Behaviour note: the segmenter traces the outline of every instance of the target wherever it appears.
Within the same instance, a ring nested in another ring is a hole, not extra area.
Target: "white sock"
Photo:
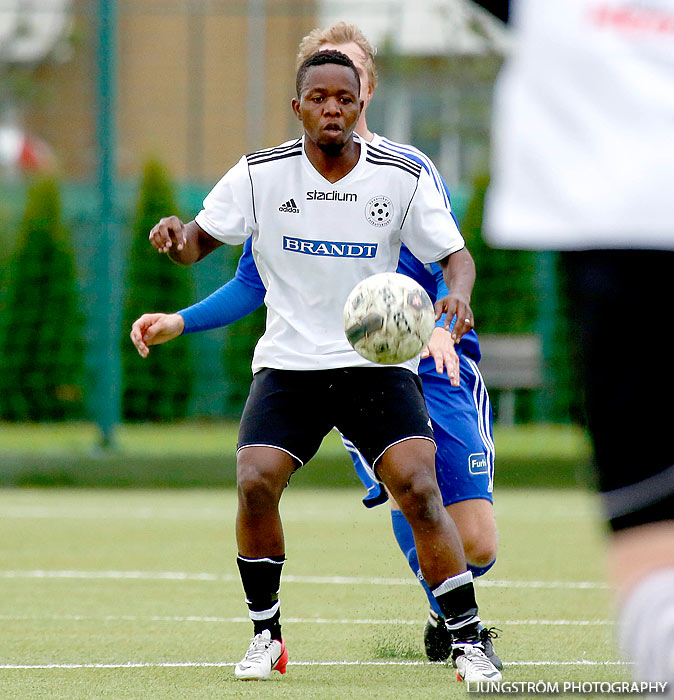
[[[620,610],[618,629],[618,637],[621,648],[627,659],[635,663],[634,674],[639,681],[668,681],[667,691],[660,698],[674,698],[674,568],[668,568],[652,574],[644,579],[629,593]]]

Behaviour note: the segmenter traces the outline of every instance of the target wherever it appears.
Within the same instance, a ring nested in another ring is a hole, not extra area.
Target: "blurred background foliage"
[[[158,311],[176,311],[189,305],[193,298],[191,270],[175,265],[165,256],[158,254],[148,241],[149,230],[163,217],[171,214],[180,215],[175,196],[174,187],[164,167],[158,161],[150,160],[145,166],[140,185],[132,226],[132,237],[128,252],[124,290],[121,348],[122,368],[122,415],[125,420],[138,421],[176,420],[186,417],[189,399],[193,383],[192,358],[189,342],[179,341],[155,347],[143,362],[128,337],[128,333],[133,322],[144,313]]]
[[[15,421],[52,421],[84,418],[84,340],[85,328],[70,234],[62,219],[59,186],[54,179],[36,180],[27,191],[26,206],[13,254],[9,261],[6,288],[0,308],[0,418]]]
[[[479,335],[537,337],[541,342],[542,379],[535,387],[508,389],[488,384],[498,426],[509,436],[511,427],[567,427],[581,414],[566,344],[568,311],[558,288],[558,260],[555,254],[491,249],[482,238],[482,210],[488,181],[492,89],[508,44],[507,25],[472,3],[455,0],[345,0],[337,4],[313,0],[260,0],[228,3],[59,0],[46,9],[16,0],[5,0],[0,19],[0,475],[29,464],[26,450],[12,451],[13,440],[43,452],[51,445],[67,445],[95,425],[104,433],[106,420],[119,421],[119,447],[128,449],[124,431],[143,427],[162,444],[171,440],[154,428],[200,424],[211,420],[217,427],[238,420],[250,386],[252,349],[265,328],[264,308],[226,328],[195,334],[154,349],[147,360],[139,358],[128,337],[131,321],[146,311],[176,311],[206,296],[232,277],[242,249],[224,246],[193,268],[181,268],[154,252],[147,240],[149,229],[162,215],[179,214],[192,219],[213,183],[245,153],[298,136],[298,125],[290,109],[298,42],[310,29],[342,19],[358,23],[377,47],[379,83],[368,109],[368,125],[379,134],[420,148],[433,159],[451,189],[453,209],[478,267],[473,304]],[[563,466],[519,451],[532,468],[511,478],[536,481],[542,473],[572,474],[566,452]],[[172,52],[148,52],[143,38],[159,31]],[[173,466],[189,482],[193,456]],[[156,474],[173,469],[157,455]],[[548,433],[534,444],[560,446]],[[36,474],[53,469],[35,458]],[[76,463],[76,448],[58,464]],[[44,428],[44,441],[28,438],[27,427],[36,435]],[[130,475],[133,469],[120,460],[116,466]],[[213,455],[213,475],[222,465]],[[60,424],[69,437],[60,443]],[[199,434],[197,448],[209,441]],[[82,455],[82,470],[92,469]]]
[[[38,179],[25,191],[26,203],[13,248],[4,251],[0,330],[0,418],[7,420],[51,420],[86,417],[86,393],[92,391],[84,367],[87,321],[82,290],[95,270],[88,270],[92,260],[77,264],[77,246],[86,246],[74,220],[63,220],[60,183],[52,178]],[[121,226],[119,244],[124,252],[123,316],[120,340],[122,371],[122,408],[124,420],[167,421],[205,415],[199,409],[195,373],[219,363],[221,374],[211,379],[224,385],[217,409],[208,416],[238,417],[248,392],[252,351],[265,326],[264,307],[238,322],[217,337],[217,354],[195,351],[193,335],[153,349],[147,361],[139,357],[127,336],[131,323],[143,313],[153,311],[177,312],[232,278],[241,248],[222,247],[211,257],[212,279],[196,291],[193,268],[182,268],[154,251],[147,241],[150,228],[164,215],[181,212],[175,185],[165,167],[155,159],[148,159],[134,193],[128,193],[127,229]],[[516,422],[566,422],[578,412],[566,350],[566,312],[557,286],[556,255],[550,261],[533,252],[500,250],[489,247],[482,238],[482,212],[489,176],[480,174],[474,181],[470,198],[460,198],[456,211],[464,237],[477,265],[477,281],[472,302],[478,334],[526,334],[547,333],[546,380],[540,388],[518,392]],[[542,281],[549,277],[553,273],[544,296],[541,290]],[[495,404],[498,409],[498,389],[493,389]]]

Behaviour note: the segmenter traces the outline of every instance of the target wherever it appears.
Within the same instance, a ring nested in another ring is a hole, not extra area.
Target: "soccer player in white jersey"
[[[422,572],[453,632],[453,653],[459,675],[466,680],[497,680],[502,676],[484,654],[474,590],[458,531],[443,507],[434,472],[434,444],[414,361],[394,367],[375,366],[355,353],[344,336],[340,313],[347,295],[358,281],[378,272],[395,270],[402,241],[424,262],[440,261],[451,293],[437,304],[436,311],[456,320],[452,333],[459,340],[473,325],[469,301],[475,274],[473,261],[432,180],[423,168],[403,158],[379,154],[353,133],[362,108],[358,71],[348,57],[338,51],[314,53],[299,68],[293,109],[303,125],[303,138],[243,157],[213,188],[197,218],[185,226],[176,216],[161,220],[150,233],[151,244],[180,264],[194,263],[223,243],[236,244],[251,238],[257,268],[266,288],[267,330],[256,346],[253,361],[254,378],[241,421],[237,456],[238,506],[237,523],[238,564],[255,635],[235,674],[240,680],[268,678],[272,669],[285,672],[287,653],[281,632],[279,590],[285,548],[278,503],[291,474],[316,452],[324,435],[335,426],[360,449],[398,502],[414,532]],[[388,213],[382,220],[369,214],[375,202]],[[134,326],[131,337],[143,355],[143,339]]]
[[[609,528],[609,571],[618,595],[620,641],[640,680],[670,684],[656,697],[674,697],[674,444],[672,440],[674,380],[671,334],[674,231],[671,202],[674,179],[674,0],[631,2],[580,0],[548,3],[537,0],[521,0],[512,5],[515,47],[499,78],[495,107],[493,168],[484,221],[490,242],[499,247],[561,251],[560,270],[565,273],[574,339],[578,345],[574,366],[582,371],[588,427],[593,441],[601,498]]]
[[[463,542],[468,566],[474,576],[484,575],[496,561],[497,532],[492,503],[494,453],[490,401],[477,365],[480,358],[479,342],[473,330],[465,334],[455,350],[450,334],[439,321],[429,344],[428,355],[420,364],[419,373],[438,448],[436,452],[436,473],[444,504],[456,524]],[[264,302],[265,289],[257,272],[248,240],[238,266],[235,278],[206,299],[175,314],[147,314],[137,323],[150,344],[165,342],[179,335],[229,324],[251,312]],[[431,160],[416,148],[391,141],[371,132],[367,126],[366,111],[376,85],[375,49],[355,24],[339,22],[325,29],[314,29],[301,41],[296,67],[317,50],[336,49],[349,56],[359,72],[364,105],[355,132],[381,150],[419,163],[431,174],[450,211],[449,191]],[[431,661],[443,661],[451,656],[452,638],[433,595],[420,579],[431,606],[423,637],[427,655]],[[403,245],[398,270],[415,279],[425,287],[432,300],[443,295],[436,280],[442,274],[438,265],[422,265]],[[392,526],[397,543],[417,578],[419,567],[412,530],[394,500],[390,498]],[[368,492],[363,501],[369,507],[383,503],[387,497],[364,458],[349,441],[345,442],[357,472]],[[502,663],[494,651],[491,630],[480,629],[486,654],[500,670]],[[289,202],[288,213],[296,208],[296,203]],[[478,457],[483,467],[474,467]]]

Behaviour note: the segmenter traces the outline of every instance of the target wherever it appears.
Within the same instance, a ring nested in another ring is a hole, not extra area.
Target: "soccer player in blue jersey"
[[[468,565],[474,576],[481,576],[489,570],[496,558],[497,532],[492,503],[494,456],[491,408],[487,391],[478,369],[480,354],[479,342],[474,331],[466,333],[457,346],[443,326],[441,318],[418,369],[437,442],[436,472],[444,503],[461,536]],[[147,344],[162,343],[178,335],[227,325],[250,313],[263,303],[265,292],[247,240],[234,279],[203,301],[174,315],[150,314],[141,319]],[[347,54],[358,70],[364,107],[355,130],[360,136],[383,151],[406,157],[419,164],[431,174],[450,211],[449,190],[431,160],[416,148],[391,141],[371,132],[366,123],[366,110],[377,82],[373,47],[356,25],[339,22],[324,30],[315,29],[301,41],[297,65],[313,53],[325,49],[337,49]],[[393,531],[402,552],[427,594],[431,606],[423,637],[428,658],[434,661],[447,660],[451,651],[451,637],[434,597],[421,578],[412,530],[394,500],[390,498]],[[404,245],[401,250],[398,271],[420,281],[433,301],[447,295],[440,265],[422,265]],[[347,439],[343,440],[367,493],[364,502],[368,508],[385,502],[388,495],[363,457]],[[503,666],[495,653],[488,629],[481,631],[487,655],[498,668]]]

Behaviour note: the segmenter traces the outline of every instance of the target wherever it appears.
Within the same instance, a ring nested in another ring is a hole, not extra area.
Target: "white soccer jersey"
[[[674,249],[674,226],[670,201],[674,170],[674,0],[644,0],[635,3],[616,0],[565,0],[556,2],[522,0],[513,6],[515,50],[500,74],[494,104],[492,179],[487,199],[485,231],[491,245],[536,249],[646,248]]]
[[[356,166],[336,183],[331,183],[316,170],[304,152],[302,138],[243,157],[213,188],[196,218],[197,225],[218,240],[230,244],[240,244],[250,236],[256,265],[266,290],[267,321],[265,332],[256,347],[253,359],[253,373],[264,367],[295,370],[311,370],[374,365],[356,353],[345,338],[342,317],[344,302],[355,284],[373,274],[395,270],[402,241],[421,262],[435,262],[464,247],[464,242],[440,193],[426,171],[420,165],[360,141],[361,153]],[[418,358],[399,365],[415,370]]]

